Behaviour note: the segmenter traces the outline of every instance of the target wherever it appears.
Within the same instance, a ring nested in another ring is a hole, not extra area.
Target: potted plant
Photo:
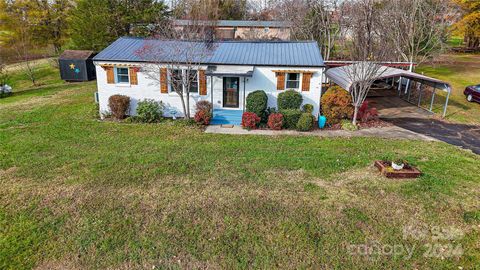
[[[402,170],[404,168],[405,164],[404,160],[400,159],[396,159],[391,162],[391,166],[393,169],[399,171],[397,170]]]

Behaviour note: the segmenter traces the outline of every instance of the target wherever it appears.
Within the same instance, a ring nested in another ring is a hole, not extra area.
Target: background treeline
[[[388,45],[392,52],[397,52],[396,60],[415,61],[422,60],[420,56],[430,56],[426,51],[438,51],[445,47],[449,38],[454,35],[462,38],[464,47],[480,47],[480,1],[476,0],[288,0],[174,0],[167,1],[151,0],[0,0],[0,57],[5,61],[11,62],[56,55],[65,49],[85,49],[99,51],[119,37],[131,34],[131,27],[136,26],[135,35],[148,36],[155,33],[156,28],[161,27],[163,21],[171,19],[188,19],[263,20],[287,20],[292,22],[293,37],[297,39],[312,39],[318,41],[326,58],[341,57],[349,53],[348,45],[358,40],[370,47],[370,53],[375,53],[376,47],[384,47]],[[403,40],[395,29],[410,33],[409,40]]]

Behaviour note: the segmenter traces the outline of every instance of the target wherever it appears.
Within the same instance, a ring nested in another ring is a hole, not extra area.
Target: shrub
[[[212,115],[211,111],[205,110],[200,110],[196,112],[194,118],[195,122],[200,124],[203,125],[209,125],[212,117]]]
[[[359,108],[357,116],[357,120],[358,120],[365,123],[369,121],[378,119],[378,112],[376,108],[369,108],[369,103],[368,101],[364,101],[364,102],[360,108]]]
[[[122,95],[113,95],[109,97],[108,103],[112,116],[117,119],[124,119],[126,116],[130,106],[130,99],[128,96]]]
[[[340,122],[340,120],[351,117],[353,113],[352,99],[349,93],[345,90],[337,86],[329,88],[321,98],[321,102],[323,115],[327,118],[327,123],[331,124],[335,124]]]
[[[205,100],[201,100],[196,103],[196,112],[202,111],[206,111],[211,112],[213,107],[212,105],[209,101]]]
[[[297,123],[296,127],[298,131],[310,131],[313,129],[314,125],[314,118],[312,114],[310,113],[302,113]]]
[[[270,129],[275,130],[281,130],[283,125],[283,115],[280,113],[273,113],[269,115],[268,122],[267,124]]]
[[[296,129],[297,124],[302,114],[302,112],[298,109],[286,109],[279,112],[283,115],[284,128],[289,129]]]
[[[341,126],[343,130],[352,131],[354,131],[358,129],[358,127],[356,126],[350,121],[346,119],[343,119],[341,122]]]
[[[244,112],[242,116],[242,122],[241,124],[244,128],[249,129],[255,129],[257,128],[257,124],[260,123],[261,118],[254,113],[252,112]]]
[[[302,110],[304,113],[308,113],[312,114],[313,110],[314,110],[314,106],[311,104],[304,104],[302,108]]]
[[[286,90],[288,91],[283,92],[278,95],[277,104],[277,106],[279,110],[292,109],[299,109],[303,101],[303,99],[302,95],[298,92],[294,90]]]
[[[246,111],[255,113],[258,116],[264,121],[262,122],[266,122],[267,117],[268,117],[266,112],[267,108],[268,98],[265,92],[261,90],[256,90],[256,91],[249,93],[246,99]]]
[[[209,125],[212,117],[212,112],[213,106],[209,101],[203,100],[196,103],[196,112],[194,118],[195,122],[204,125]]]
[[[163,115],[163,111],[164,107],[162,102],[159,102],[152,99],[145,99],[145,100],[138,102],[137,109],[136,109],[138,121],[146,123],[152,123],[159,122],[161,119]]]

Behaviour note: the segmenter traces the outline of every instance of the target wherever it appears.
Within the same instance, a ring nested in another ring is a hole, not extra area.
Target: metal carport
[[[451,93],[451,87],[449,83],[433,78],[412,72],[396,68],[384,66],[378,66],[377,81],[383,80],[395,85],[399,96],[406,101],[419,107],[425,97],[425,96],[421,94],[425,92],[426,87],[433,89],[429,102],[431,103],[426,110],[432,112],[434,102],[437,90],[445,91],[446,95],[445,102],[443,106],[443,117],[445,117],[448,104],[449,97]],[[351,87],[356,82],[351,80],[350,76],[348,76],[349,72],[353,65],[357,65],[359,64],[355,64],[339,67],[331,68],[326,71],[326,75],[328,79],[349,92]],[[414,96],[415,103],[410,99]],[[415,87],[411,86],[415,83]]]

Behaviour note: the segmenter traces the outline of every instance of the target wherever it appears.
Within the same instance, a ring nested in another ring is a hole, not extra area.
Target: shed
[[[96,54],[92,51],[82,50],[66,50],[60,55],[59,60],[59,64],[61,79],[67,81],[88,81],[96,79],[95,66],[93,62],[93,58]]]

